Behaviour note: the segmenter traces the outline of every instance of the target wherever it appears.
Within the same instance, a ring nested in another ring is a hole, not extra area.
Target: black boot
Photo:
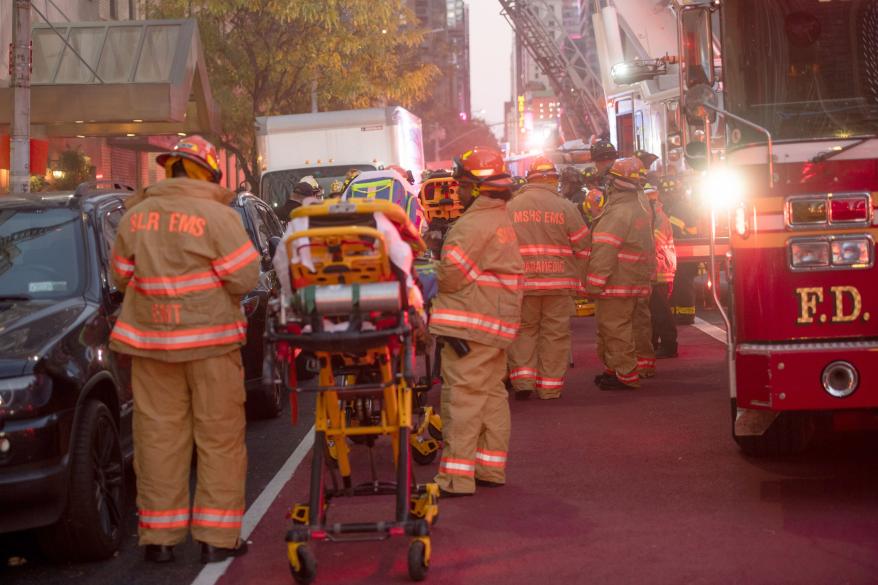
[[[528,400],[531,396],[533,392],[532,390],[514,390],[514,394],[515,400]]]
[[[175,559],[173,545],[146,545],[144,557],[146,561],[156,563],[164,563],[173,562]]]
[[[237,546],[233,548],[216,547],[201,541],[201,560],[202,564],[220,562],[230,557],[237,557],[245,555],[248,550],[247,541],[239,540]]]
[[[661,345],[656,349],[655,353],[656,359],[662,359],[673,358],[678,356],[677,347],[676,343],[671,344],[669,343]]]
[[[608,391],[615,390],[632,390],[637,389],[637,386],[629,385],[621,381],[615,376],[606,375],[598,384],[598,387],[602,390]]]

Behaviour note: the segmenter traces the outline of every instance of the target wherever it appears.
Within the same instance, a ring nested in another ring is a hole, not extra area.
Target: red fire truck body
[[[704,153],[710,167],[702,190],[707,199],[729,198],[730,247],[728,258],[731,287],[729,364],[733,436],[745,452],[756,455],[781,455],[806,448],[820,419],[841,413],[878,414],[878,278],[875,243],[878,238],[878,16],[878,0],[787,0],[780,2],[757,0],[678,0],[677,8],[683,57],[681,80],[691,130],[700,127],[709,140],[712,133],[726,136],[725,154]],[[713,47],[722,47],[721,76],[713,70]]]

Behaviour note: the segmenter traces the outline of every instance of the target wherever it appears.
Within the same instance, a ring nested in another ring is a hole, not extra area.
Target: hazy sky
[[[497,0],[468,0],[469,10],[471,89],[471,99],[473,116],[483,118],[488,124],[503,123],[503,104],[510,99],[510,74],[512,42],[513,35],[509,25],[500,13],[501,7]],[[492,128],[498,135],[502,134],[502,126],[497,126]]]

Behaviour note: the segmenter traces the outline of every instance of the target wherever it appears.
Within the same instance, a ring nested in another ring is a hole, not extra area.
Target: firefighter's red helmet
[[[527,180],[540,179],[547,179],[557,181],[559,177],[558,171],[553,162],[543,155],[540,155],[534,159],[527,172]]]
[[[183,159],[191,161],[203,168],[208,172],[212,181],[218,183],[222,177],[222,173],[219,167],[218,152],[214,145],[200,136],[194,135],[181,139],[170,152],[163,153],[156,157],[156,162],[160,165],[167,168],[168,163],[176,159]]]
[[[482,189],[507,190],[513,188],[513,182],[501,153],[492,149],[476,147],[455,158],[454,163],[453,177],[459,181],[475,183]]]

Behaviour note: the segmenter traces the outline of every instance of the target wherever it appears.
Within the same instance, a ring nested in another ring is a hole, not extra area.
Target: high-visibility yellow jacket
[[[458,218],[447,235],[443,248],[441,260],[437,269],[439,294],[434,301],[430,319],[430,332],[436,335],[467,339],[502,349],[511,344],[519,331],[522,297],[522,281],[523,265],[515,232],[506,209],[506,202],[482,195]]]
[[[593,224],[587,238],[590,249],[587,268],[586,289],[588,296],[605,298],[614,297],[644,297],[650,295],[650,283],[655,270],[655,252],[653,239],[651,211],[647,199],[638,191],[611,190],[601,214]]]
[[[137,195],[137,203],[123,216],[112,252],[112,277],[117,287],[125,293],[122,309],[111,336],[111,348],[118,352],[170,362],[181,362],[221,355],[241,346],[246,340],[246,322],[240,307],[241,296],[257,285],[260,256],[252,245],[239,216],[229,205],[234,194],[220,186],[204,181],[176,178],[159,182]]]
[[[522,188],[508,206],[519,244],[519,249],[524,262],[524,295],[539,295],[576,294],[583,291],[584,261],[587,255],[586,244],[587,228],[580,214],[573,204],[541,184],[528,184]]]
[[[654,237],[656,261],[656,282],[661,283],[672,283],[676,272],[677,260],[672,225],[668,216],[665,212],[661,201],[654,201],[653,205],[654,219]]]

